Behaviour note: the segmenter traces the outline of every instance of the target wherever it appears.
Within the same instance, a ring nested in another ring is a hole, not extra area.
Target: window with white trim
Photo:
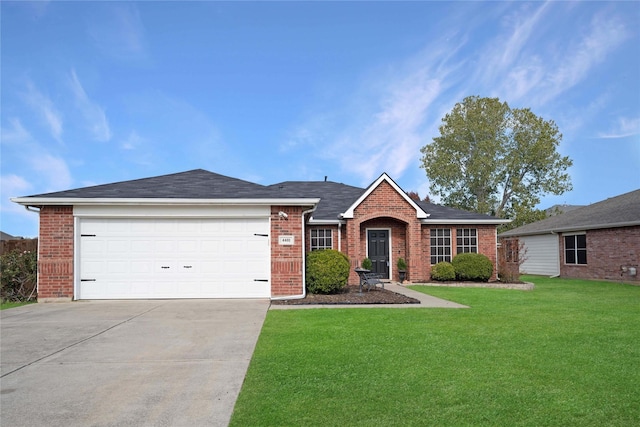
[[[443,261],[451,262],[451,230],[442,228],[442,229],[435,228],[430,230],[430,246],[431,256],[430,258],[431,266]]]
[[[311,251],[317,250],[328,249],[332,249],[332,229],[310,229],[310,247]]]
[[[458,228],[456,232],[456,244],[457,248],[456,252],[457,254],[464,253],[478,253],[477,234],[477,229],[473,228]]]
[[[565,263],[568,264],[587,265],[587,259],[586,234],[578,234],[574,235],[564,235],[565,251]]]

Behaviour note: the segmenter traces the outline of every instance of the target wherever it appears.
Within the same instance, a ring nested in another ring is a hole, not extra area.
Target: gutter
[[[287,296],[273,297],[269,298],[273,301],[281,300],[298,299],[304,299],[306,296],[306,242],[305,235],[306,237],[305,222],[305,216],[311,213],[316,210],[317,205],[310,209],[302,212],[302,220],[301,218],[302,226],[302,240],[301,238],[302,246],[302,290],[303,288],[302,294]]]
[[[320,202],[320,198],[220,198],[216,199],[180,198],[85,198],[63,197],[58,198],[54,197],[17,197],[9,199],[13,202],[23,205],[66,205],[81,206],[85,205],[89,206],[96,205],[270,205],[294,206],[305,205],[315,205]]]

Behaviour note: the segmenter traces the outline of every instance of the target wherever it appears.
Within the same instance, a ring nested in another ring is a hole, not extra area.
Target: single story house
[[[590,279],[640,281],[638,269],[640,262],[640,189],[519,227],[500,234],[501,241],[508,239],[518,239],[526,249],[525,259],[520,268],[520,273]]]
[[[408,264],[407,279],[415,281],[429,279],[431,265],[462,252],[480,252],[496,263],[497,225],[504,223],[502,219],[412,200],[387,174],[383,174],[365,189],[329,181],[309,182],[286,182],[265,186],[198,169],[180,173],[11,199],[31,210],[38,211],[40,216],[38,295],[40,301],[91,299],[208,298],[301,298],[305,292],[305,254],[309,251],[330,248],[346,253],[354,269],[367,257],[372,260],[374,270],[389,279],[397,279],[396,262],[401,256]],[[349,282],[355,285],[359,279],[352,270]]]

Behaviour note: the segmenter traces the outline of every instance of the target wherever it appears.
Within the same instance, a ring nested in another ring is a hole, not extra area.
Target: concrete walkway
[[[421,308],[470,308],[464,305],[431,296],[420,292],[415,291],[395,282],[385,283],[385,289],[389,290],[393,292],[420,300],[420,304],[330,304],[304,305],[271,305],[269,310],[307,309],[330,308]]]
[[[178,300],[144,301],[100,301],[47,304],[35,304],[1,311],[1,343],[0,414],[2,426],[223,426],[228,424],[269,306],[269,300]]]

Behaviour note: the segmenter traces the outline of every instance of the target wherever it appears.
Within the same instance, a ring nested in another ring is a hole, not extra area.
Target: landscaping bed
[[[387,290],[378,288],[367,291],[365,288],[360,294],[359,286],[349,285],[344,288],[341,292],[334,294],[307,294],[305,298],[300,299],[272,301],[271,303],[275,305],[298,305],[321,304],[417,304],[420,302],[416,299]]]

